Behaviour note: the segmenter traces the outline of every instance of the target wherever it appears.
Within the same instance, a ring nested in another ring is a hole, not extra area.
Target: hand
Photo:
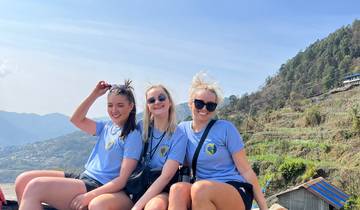
[[[2,204],[6,204],[6,200],[4,195],[0,187],[0,208],[1,210]]]
[[[85,194],[81,194],[77,196],[71,201],[70,208],[74,210],[81,210],[86,209],[89,203],[92,199],[87,193],[83,193]]]
[[[93,89],[93,93],[97,95],[98,97],[104,95],[108,89],[109,90],[111,87],[112,86],[104,81],[99,81],[94,90]]]

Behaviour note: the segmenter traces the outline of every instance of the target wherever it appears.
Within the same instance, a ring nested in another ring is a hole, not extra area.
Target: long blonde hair
[[[216,97],[216,103],[218,104],[222,103],[223,99],[223,96],[222,91],[217,82],[211,79],[205,72],[201,71],[194,75],[189,91],[189,98],[190,102],[191,102],[193,95],[199,90],[208,90],[214,93]]]
[[[173,100],[169,92],[163,85],[159,84],[157,85],[151,85],[145,92],[145,99],[147,96],[147,94],[151,89],[156,88],[161,88],[166,94],[170,102],[169,112],[168,119],[168,126],[166,130],[166,135],[171,136],[175,130],[177,125],[176,120],[176,116],[175,105]],[[153,117],[149,110],[147,103],[145,103],[144,113],[143,120],[143,138],[144,142],[147,141],[149,133],[149,125],[153,125],[154,121]]]

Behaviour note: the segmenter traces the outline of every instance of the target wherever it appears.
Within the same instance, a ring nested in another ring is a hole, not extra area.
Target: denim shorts
[[[233,181],[229,181],[225,183],[232,185],[237,191],[238,191],[244,202],[245,208],[246,210],[250,210],[252,206],[252,203],[254,198],[253,187],[251,184],[242,182]]]
[[[88,174],[83,173],[79,174],[73,173],[69,173],[65,172],[65,178],[69,178],[78,179],[84,182],[84,183],[86,187],[87,192],[89,192],[97,188],[102,186],[103,184],[87,175]]]

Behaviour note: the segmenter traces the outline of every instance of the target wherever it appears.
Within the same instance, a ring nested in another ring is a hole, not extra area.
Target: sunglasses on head
[[[215,110],[217,106],[217,103],[211,102],[207,102],[206,104],[203,100],[195,99],[194,100],[194,104],[197,110],[198,109],[203,109],[204,106],[206,106],[206,109],[210,112],[216,111]]]
[[[109,90],[109,92],[117,94],[124,94],[126,91],[126,87],[123,85],[118,85],[114,84],[116,85],[111,85],[111,86]]]
[[[164,94],[159,94],[157,98],[158,101],[161,102],[165,101],[167,98],[168,97]],[[150,104],[152,104],[156,102],[156,98],[155,97],[151,97],[147,99],[147,103]]]

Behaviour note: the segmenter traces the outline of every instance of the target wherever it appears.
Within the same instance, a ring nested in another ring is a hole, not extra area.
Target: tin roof
[[[327,182],[324,178],[320,177],[295,187],[293,188],[277,194],[276,196],[291,192],[292,191],[296,190],[303,187],[304,188],[327,203],[333,206],[337,209],[339,209],[344,206],[347,200],[350,196],[343,192],[341,190]]]
[[[350,79],[354,77],[360,76],[360,73],[353,73],[355,74],[348,75],[343,78],[345,80]]]

